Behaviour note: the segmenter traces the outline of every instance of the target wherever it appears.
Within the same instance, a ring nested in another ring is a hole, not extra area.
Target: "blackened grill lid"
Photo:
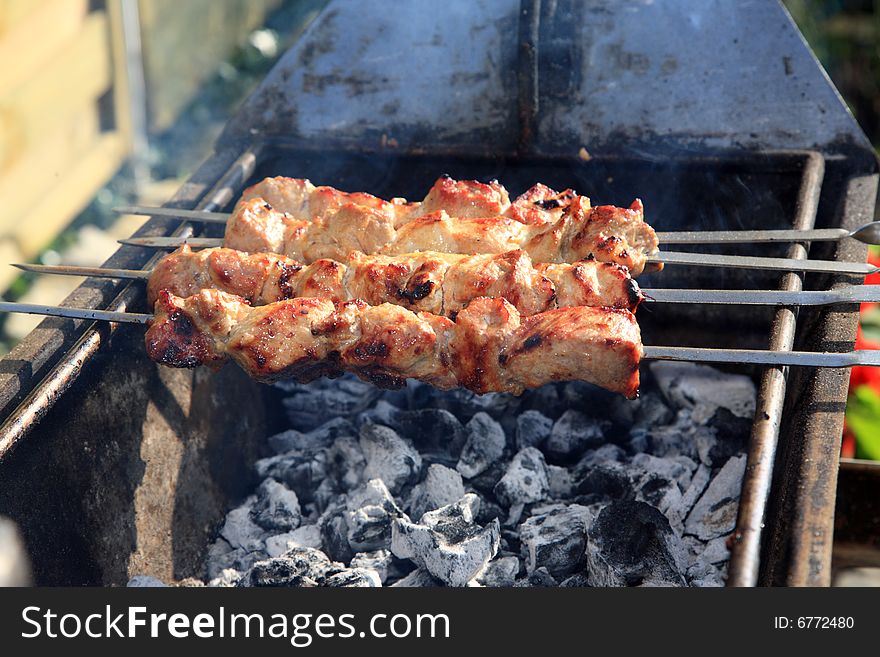
[[[537,12],[537,77],[538,99],[528,151],[576,155],[582,146],[592,153],[702,148],[816,149],[824,152],[871,151],[870,145],[783,7],[775,2],[731,2],[727,0],[449,0],[413,0],[381,6],[356,0],[333,0],[293,48],[285,54],[228,125],[218,145],[257,138],[288,139],[325,147],[509,155],[522,144],[520,115],[522,84],[517,65],[525,65],[521,17]]]

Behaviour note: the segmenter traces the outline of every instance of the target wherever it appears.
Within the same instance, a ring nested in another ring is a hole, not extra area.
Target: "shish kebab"
[[[394,213],[348,202],[308,219],[296,219],[294,215],[278,211],[259,196],[241,201],[227,224],[224,239],[164,237],[121,239],[122,244],[159,248],[177,248],[185,243],[198,248],[223,246],[241,251],[279,253],[307,263],[323,258],[342,260],[353,250],[369,254],[398,255],[419,251],[432,251],[471,254],[496,254],[518,249],[525,250],[536,263],[574,262],[590,256],[600,261],[624,265],[635,278],[643,272],[660,269],[665,263],[715,267],[740,267],[786,271],[825,272],[867,275],[872,269],[864,263],[857,263],[692,253],[658,252],[658,241],[652,228],[645,222],[642,204],[637,200],[628,209],[609,206],[590,206],[589,199],[576,195],[563,206],[539,213],[543,218],[529,223],[505,215],[485,217],[452,217],[444,209],[402,220]]]
[[[442,209],[455,216],[484,216],[507,215],[527,223],[546,222],[556,214],[552,210],[564,208],[576,195],[572,190],[557,192],[543,185],[536,185],[511,203],[506,189],[496,181],[486,184],[475,181],[458,181],[443,175],[434,185],[422,203],[414,203],[398,198],[386,201],[366,193],[346,193],[327,186],[315,186],[306,179],[279,177],[267,178],[245,190],[239,203],[257,197],[263,198],[279,211],[290,213],[300,219],[319,214],[348,202],[378,209],[392,214],[401,221]],[[835,241],[852,238],[867,244],[880,245],[880,222],[874,221],[853,230],[834,228],[801,230],[793,229],[681,231],[656,231],[660,244],[765,243],[803,241]],[[157,207],[127,206],[114,209],[119,213],[172,217],[210,223],[227,223],[231,215],[227,213]]]
[[[188,297],[203,289],[214,288],[239,296],[256,306],[296,297],[321,296],[335,302],[360,299],[374,305],[389,302],[414,310],[451,317],[478,296],[504,297],[524,316],[567,306],[605,306],[635,311],[641,302],[773,305],[826,305],[880,301],[880,286],[849,286],[826,291],[641,289],[623,266],[591,260],[568,263],[535,265],[523,250],[472,256],[431,252],[388,256],[353,253],[343,262],[321,259],[307,265],[278,254],[246,253],[220,247],[194,251],[187,244],[160,260],[151,271],[54,265],[16,264],[22,270],[43,273],[140,280],[147,283],[147,302],[152,306],[163,289],[179,297]]]
[[[476,392],[517,392],[554,381],[584,380],[632,398],[638,393],[640,361],[654,359],[823,367],[880,366],[880,351],[825,353],[653,346],[643,346],[635,316],[627,310],[583,306],[554,309],[525,318],[504,299],[482,297],[474,300],[453,319],[427,313],[417,313],[389,303],[373,306],[359,300],[336,303],[324,298],[296,298],[255,307],[242,298],[217,290],[207,289],[184,299],[165,291],[160,296],[153,315],[7,303],[0,303],[0,310],[100,320],[149,324],[144,343],[151,359],[171,367],[192,368],[202,365],[217,367],[231,359],[257,380],[266,382],[289,378],[304,382],[349,371],[379,386],[396,387],[411,377],[442,388],[464,387]]]

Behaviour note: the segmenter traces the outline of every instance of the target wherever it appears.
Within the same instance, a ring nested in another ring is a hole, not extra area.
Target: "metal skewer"
[[[837,241],[848,238],[852,238],[867,244],[880,245],[880,222],[871,222],[852,231],[841,228],[815,229],[806,230],[782,229],[727,231],[657,231],[656,234],[662,244],[705,244],[728,243],[769,243]],[[210,223],[226,223],[230,217],[229,213],[214,212],[198,210],[187,210],[161,207],[155,208],[140,206],[125,206],[114,208],[116,213],[152,216],[164,216]]]
[[[153,319],[153,315],[104,310],[71,308],[59,306],[6,302],[0,302],[0,312],[12,312],[78,319],[107,321],[112,322],[145,324]]]
[[[227,223],[230,217],[229,213],[214,212],[201,210],[191,210],[160,207],[126,206],[113,208],[114,212],[121,214],[129,214],[147,216],[159,216],[177,218],[210,223]]]
[[[814,260],[804,260],[784,258],[675,252],[661,252],[647,256],[647,261],[651,263],[728,268],[738,268],[795,272],[810,272],[847,274],[863,276],[880,272],[880,268],[866,263]],[[185,244],[197,248],[223,247],[223,238],[142,237],[118,240],[124,245],[173,250]]]
[[[645,302],[672,303],[756,305],[773,306],[812,306],[880,302],[880,285],[856,285],[829,290],[809,291],[676,289],[641,289],[646,297]],[[129,279],[147,281],[152,274],[152,270],[112,269],[108,268],[54,265],[28,264],[12,264],[23,271],[52,274],[121,279]]]
[[[874,221],[851,231],[841,228],[815,229],[806,230],[782,229],[731,231],[657,231],[656,235],[662,244],[695,244],[740,243],[807,242],[837,241],[847,238],[852,238],[864,243],[874,245],[880,244],[880,222]]]
[[[643,346],[643,360],[667,360],[724,363],[743,363],[778,366],[798,366],[840,368],[859,366],[880,367],[880,350],[859,350],[845,353],[827,352],[804,352],[658,346]],[[153,319],[153,315],[113,311],[82,309],[43,305],[0,302],[0,312],[17,312],[80,319],[142,324],[147,323]]]

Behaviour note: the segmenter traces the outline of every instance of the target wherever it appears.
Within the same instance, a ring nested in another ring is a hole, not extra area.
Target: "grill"
[[[418,199],[441,171],[457,178],[498,179],[517,194],[538,179],[557,188],[573,187],[604,203],[628,204],[637,192],[657,230],[857,227],[872,219],[878,180],[874,153],[780,6],[686,0],[669,3],[512,1],[447,3],[441,16],[426,2],[405,3],[390,16],[365,12],[357,2],[331,2],[227,125],[212,155],[177,193],[170,207],[227,210],[245,186],[271,174],[304,177],[343,189]],[[272,388],[259,387],[231,367],[215,373],[160,370],[143,356],[142,331],[49,318],[2,361],[0,372],[0,511],[19,521],[31,550],[37,581],[49,584],[122,583],[135,571],[196,575],[209,535],[227,507],[254,487],[250,465],[261,455],[255,440],[280,422]],[[847,370],[732,366],[759,380],[759,393],[729,570],[729,585],[828,585],[839,452],[848,378]],[[784,309],[674,305],[642,310],[639,318],[646,344],[826,351],[850,351],[857,323],[856,307]],[[669,268],[639,280],[647,287],[820,290],[861,282],[843,275],[785,275],[737,269]],[[722,252],[864,262],[865,247],[851,240],[829,243],[724,247]],[[91,279],[64,302],[71,307],[142,310],[142,287]],[[154,217],[137,236],[193,235],[197,226]],[[139,269],[149,264],[150,252],[123,246],[106,266]]]

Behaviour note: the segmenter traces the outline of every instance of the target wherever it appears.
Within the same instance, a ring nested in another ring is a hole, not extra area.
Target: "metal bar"
[[[85,365],[95,354],[113,329],[113,324],[96,323],[87,328],[79,339],[31,390],[5,419],[0,427],[0,462],[8,454],[37,422],[46,414],[65,391],[75,382]],[[208,209],[221,207],[229,202],[232,188],[240,188],[255,169],[262,147],[256,146],[247,150],[233,162],[220,179],[200,201],[202,207]],[[109,310],[119,311],[138,300],[142,293],[139,286],[127,285],[108,306]],[[192,230],[185,223],[178,230],[183,232]],[[148,264],[157,261],[155,256]]]
[[[811,291],[679,289],[654,288],[641,290],[645,297],[645,302],[652,303],[738,305],[791,306],[812,306],[869,303],[880,303],[880,285],[857,285],[828,290]],[[66,265],[12,264],[17,268],[34,273],[92,277],[129,279],[147,281],[152,274],[152,270],[115,269]]]
[[[230,217],[229,213],[218,212],[199,210],[190,210],[174,208],[160,207],[130,206],[122,206],[113,208],[114,212],[120,214],[129,214],[145,216],[160,216],[212,223],[227,223]]]
[[[11,265],[21,270],[35,273],[48,274],[68,275],[88,277],[145,280],[149,280],[153,270],[138,270],[95,267],[33,264],[18,263]]]
[[[865,263],[858,263],[790,258],[726,255],[699,253],[661,252],[647,257],[648,262],[670,265],[679,265],[726,268],[737,268],[791,272],[829,273],[846,274],[865,276],[880,271],[878,267]],[[798,245],[794,245],[794,252],[798,251]]]
[[[880,367],[880,350],[857,350],[848,353],[758,350],[655,346],[645,345],[643,349],[643,360],[665,360],[718,363],[765,365],[774,367],[797,366],[824,368],[844,368],[860,366]]]
[[[145,237],[143,238],[131,238],[118,240],[119,243],[124,245],[137,246],[161,249],[174,250],[185,244],[195,248],[202,248],[223,247],[223,238],[172,237]]]
[[[643,349],[643,360],[668,360],[698,362],[757,364],[780,366],[797,366],[842,368],[860,366],[880,367],[880,350],[858,350],[844,353],[826,352],[803,352],[660,346],[645,345]],[[153,318],[152,314],[133,313],[120,311],[72,308],[47,305],[0,302],[0,312],[11,312],[100,321],[123,323],[148,324]]]
[[[673,244],[757,243],[770,243],[804,241],[837,241],[851,236],[850,231],[840,228],[830,228],[826,229],[796,230],[711,231],[657,231],[656,234],[662,245]]]
[[[753,424],[736,525],[731,546],[731,556],[728,568],[728,586],[753,587],[758,583],[762,532],[769,497],[786,393],[789,363],[781,363],[763,371],[758,392],[755,419]],[[824,157],[814,152],[807,155],[797,201],[794,222],[794,229],[805,230],[813,227],[818,208],[825,168]],[[777,310],[771,329],[769,349],[784,355],[793,349],[797,320],[796,311],[790,307]],[[780,289],[798,293],[803,287],[802,277],[795,273],[790,273],[781,280]],[[806,245],[799,243],[791,246],[787,255],[795,259],[807,259]]]
[[[856,285],[829,290],[807,291],[785,290],[702,290],[680,289],[642,289],[646,302],[734,305],[797,306],[814,306],[865,303],[876,303],[880,297],[880,285]]]
[[[121,323],[132,323],[145,324],[154,317],[150,314],[141,314],[107,310],[71,308],[59,306],[6,302],[0,302],[0,312],[11,312],[79,319],[105,321]]]
[[[517,148],[520,155],[527,153],[530,145],[534,138],[539,101],[538,44],[541,7],[541,0],[521,0],[520,6],[518,32],[519,42],[517,65],[519,133]]]

